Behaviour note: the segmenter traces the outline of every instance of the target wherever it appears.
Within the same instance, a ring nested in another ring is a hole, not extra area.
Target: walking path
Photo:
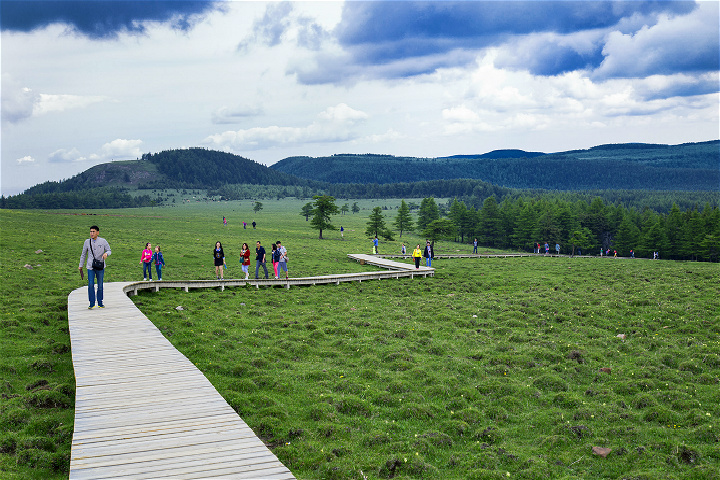
[[[424,267],[416,270],[412,265],[366,255],[348,255],[363,264],[375,265],[389,269],[384,271],[334,275],[283,280],[249,280],[146,282],[113,282],[104,284],[104,302],[108,308],[88,310],[87,286],[76,289],[68,296],[68,316],[76,384],[75,423],[71,454],[70,480],[101,479],[295,479],[290,472],[251,430],[196,367],[169,342],[128,297],[140,289],[181,288],[206,288],[249,285],[270,286],[310,285],[389,278],[408,278],[433,276],[435,269]]]

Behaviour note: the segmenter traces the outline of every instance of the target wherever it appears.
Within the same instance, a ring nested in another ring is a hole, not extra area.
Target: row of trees
[[[454,199],[446,205],[439,206],[433,197],[423,198],[415,219],[404,199],[388,227],[381,207],[374,207],[367,223],[366,235],[383,237],[387,240],[394,240],[393,230],[401,234],[414,230],[433,240],[444,238],[470,244],[476,237],[481,246],[532,251],[537,243],[561,244],[561,253],[574,254],[579,250],[587,253],[610,249],[622,256],[629,256],[632,250],[639,257],[651,257],[653,252],[659,252],[662,258],[707,261],[720,261],[720,208],[707,205],[701,210],[695,208],[681,211],[675,204],[666,215],[647,209],[642,212],[614,204],[606,204],[600,197],[588,202],[579,200],[571,202],[556,198],[508,198],[499,203],[493,195],[484,200],[481,208],[467,207],[464,202]],[[320,239],[324,229],[335,229],[331,222],[331,216],[339,213],[333,196],[316,196],[310,212],[302,215],[313,215],[312,227],[320,231]]]

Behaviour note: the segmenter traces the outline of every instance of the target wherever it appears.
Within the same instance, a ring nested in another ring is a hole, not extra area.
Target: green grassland
[[[545,478],[719,479],[720,461],[720,317],[717,264],[602,258],[531,258],[435,260],[435,278],[390,280],[328,286],[284,288],[144,292],[133,298],[138,306],[189,359],[201,369],[231,405],[299,479],[432,478],[442,479]],[[167,266],[162,276],[167,280],[214,277],[210,253],[215,240],[223,241],[230,270],[226,278],[240,277],[238,258],[241,243],[283,241],[289,252],[291,277],[373,269],[347,260],[346,253],[371,251],[363,230],[372,206],[387,206],[390,221],[400,200],[360,200],[361,213],[336,216],[333,223],[345,226],[345,240],[331,230],[321,242],[299,211],[305,200],[263,201],[264,210],[254,215],[251,202],[190,202],[171,208],[76,212],[0,211],[1,317],[0,352],[0,478],[66,478],[72,433],[74,389],[66,306],[67,293],[83,284],[77,272],[79,254],[90,225],[98,224],[112,248],[105,281],[141,280],[139,257],[145,241],[162,244]],[[469,252],[471,247],[445,242],[438,244],[439,253]],[[590,453],[593,445],[614,449],[605,459]],[[399,250],[399,241],[381,244],[381,253]],[[421,241],[417,236],[402,237],[409,246]],[[257,230],[241,226],[256,220]]]

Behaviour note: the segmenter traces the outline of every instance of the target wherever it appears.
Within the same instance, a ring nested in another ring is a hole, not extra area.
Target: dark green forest
[[[475,237],[481,246],[532,252],[537,244],[549,243],[554,254],[556,243],[560,245],[562,254],[599,255],[609,249],[611,256],[631,256],[651,258],[654,252],[659,252],[660,258],[719,262],[720,248],[720,208],[706,204],[701,209],[693,208],[682,211],[677,205],[672,205],[668,213],[662,214],[649,209],[639,210],[612,203],[607,203],[598,197],[590,200],[572,200],[554,196],[507,198],[499,203],[495,196],[489,196],[477,209],[457,199],[435,208],[427,208],[436,202],[431,198],[424,199],[417,216],[417,226],[420,233],[428,235],[432,221],[441,218],[443,211],[456,227],[455,240],[470,245]]]
[[[494,152],[488,154],[432,158],[398,157],[387,155],[358,155],[342,154],[325,157],[290,157],[280,161],[269,168],[311,180],[338,183],[353,183],[361,179],[365,183],[379,184],[449,179],[471,178],[506,187],[528,189],[572,190],[639,189],[695,191],[718,191],[720,187],[720,141],[676,145],[634,144],[602,145],[588,149],[543,155],[514,150]]]

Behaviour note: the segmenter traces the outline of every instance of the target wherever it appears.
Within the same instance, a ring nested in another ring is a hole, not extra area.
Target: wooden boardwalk
[[[87,286],[73,291],[68,297],[68,315],[76,382],[75,423],[71,454],[70,480],[96,479],[291,479],[295,478],[226,402],[198,369],[166,340],[160,332],[135,306],[123,291],[127,283],[105,283],[104,293],[107,308],[88,310]]]
[[[76,384],[75,425],[71,453],[70,480],[104,479],[294,479],[290,472],[241,419],[196,367],[170,344],[156,327],[142,314],[128,297],[141,289],[180,288],[220,288],[251,285],[257,287],[330,284],[352,281],[425,277],[434,275],[434,269],[425,267],[416,270],[413,265],[361,254],[351,254],[348,258],[387,269],[380,271],[277,280],[273,279],[118,282],[104,284],[104,302],[108,308],[88,310],[87,286],[75,290],[68,296],[68,316]]]

